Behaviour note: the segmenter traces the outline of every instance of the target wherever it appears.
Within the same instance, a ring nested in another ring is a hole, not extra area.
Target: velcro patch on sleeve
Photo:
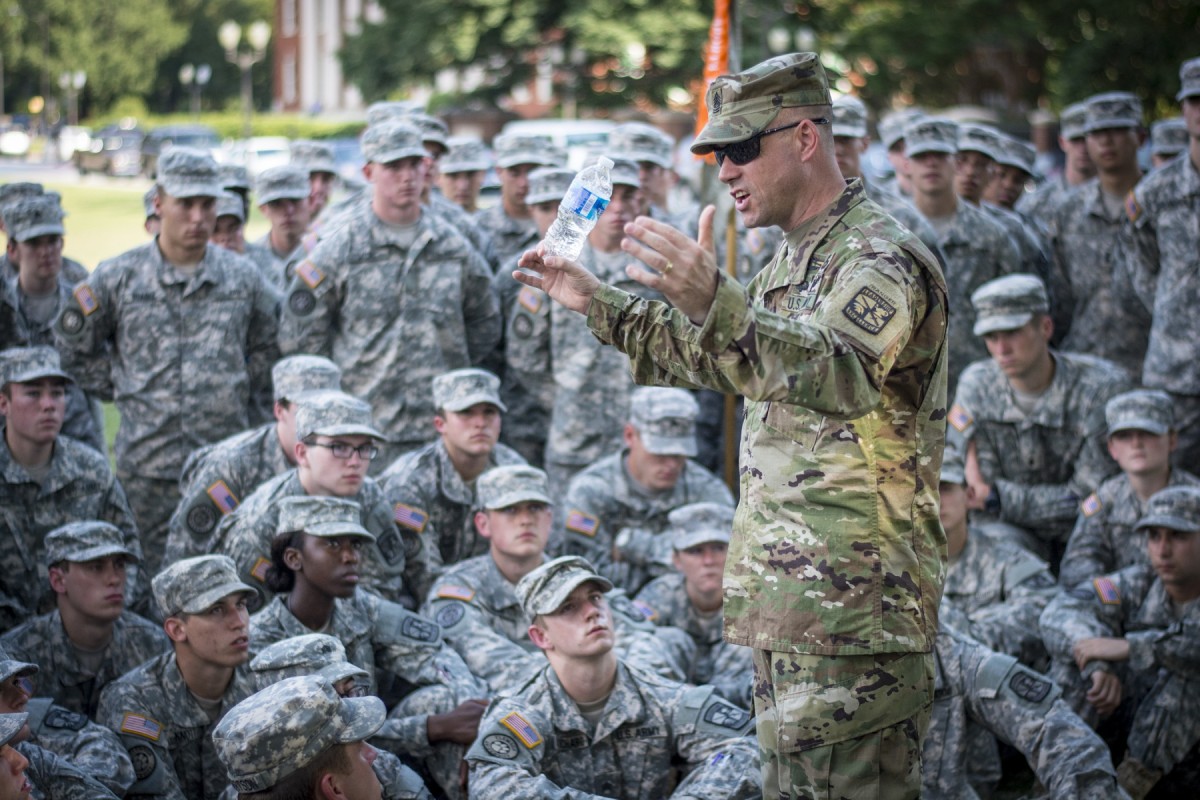
[[[250,571],[250,575],[259,581],[265,584],[268,569],[271,565],[270,560],[264,557],[259,557],[253,565]]]
[[[896,314],[898,308],[882,294],[871,287],[862,287],[843,307],[842,312],[844,316],[857,326],[873,336],[880,334]]]
[[[99,308],[98,302],[95,297],[93,292],[87,284],[81,284],[74,290],[73,294],[82,311],[85,316],[89,316]]]
[[[525,747],[531,749],[542,743],[542,738],[533,726],[519,713],[514,711],[508,714],[500,720],[501,724],[513,732]]]
[[[1143,209],[1137,201],[1134,190],[1131,190],[1126,197],[1124,205],[1126,213],[1131,223],[1136,223],[1143,213]]]
[[[646,620],[651,621],[656,621],[658,618],[658,612],[652,607],[644,601],[639,599],[635,599],[631,601],[633,607],[640,611]]]
[[[973,421],[971,416],[967,412],[961,405],[955,403],[952,407],[947,418],[952,426],[961,433],[965,431]]]
[[[428,521],[428,514],[422,510],[402,503],[396,503],[394,506],[394,521],[398,524],[407,528],[419,534],[423,532]]]
[[[219,480],[206,489],[207,493],[217,507],[226,515],[233,512],[239,506],[239,500],[231,491],[223,480]]]
[[[139,714],[129,712],[124,715],[119,731],[125,733],[142,737],[152,741],[159,741],[162,730],[161,725],[157,721]]]
[[[1121,601],[1118,587],[1110,578],[1104,577],[1093,579],[1093,585],[1099,599],[1103,604],[1110,605],[1119,605]]]
[[[1085,499],[1081,505],[1081,510],[1085,517],[1089,517],[1093,516],[1102,509],[1102,503],[1097,494],[1092,493]]]
[[[590,537],[594,537],[598,531],[599,520],[597,517],[576,509],[572,509],[566,517],[565,525],[566,529]]]
[[[468,602],[473,599],[476,592],[468,587],[456,585],[446,585],[439,588],[436,596],[439,598],[454,599]]]
[[[543,299],[540,293],[530,287],[522,287],[518,296],[518,301],[520,305],[528,310],[532,313],[536,313],[541,307]]]
[[[306,259],[297,265],[296,270],[296,274],[308,285],[310,289],[316,289],[323,281],[325,277],[324,273],[310,261]]]

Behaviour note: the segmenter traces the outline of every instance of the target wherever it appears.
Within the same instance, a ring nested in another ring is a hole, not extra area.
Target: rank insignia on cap
[[[316,289],[324,279],[324,273],[310,261],[306,259],[296,266],[296,274],[312,289]]]
[[[1102,603],[1108,605],[1119,605],[1121,601],[1118,588],[1112,580],[1105,577],[1093,579],[1093,584],[1099,598]]]
[[[869,287],[863,287],[855,295],[842,309],[844,315],[853,323],[860,328],[873,335],[878,335],[897,313],[897,308],[879,293]]]
[[[153,719],[134,713],[126,713],[119,729],[121,733],[126,733],[143,737],[152,741],[158,741],[161,735],[161,725]]]
[[[455,585],[447,585],[439,588],[437,593],[437,597],[465,601],[470,601],[475,596],[475,591],[467,587]]]
[[[271,564],[270,560],[264,557],[258,557],[250,571],[250,575],[262,583],[266,582],[267,571]]]
[[[397,503],[394,507],[394,519],[396,523],[405,527],[419,534],[423,532],[428,520],[428,514],[421,510],[402,503]]]
[[[955,429],[961,432],[965,431],[972,421],[971,417],[962,406],[955,404],[952,407],[948,416],[948,420]]]
[[[501,724],[511,730],[524,745],[530,749],[542,743],[542,738],[531,724],[519,713],[514,711],[505,716],[500,720]]]
[[[566,518],[565,525],[566,529],[572,531],[585,535],[589,537],[594,537],[597,531],[599,521],[597,517],[590,515],[578,510],[572,509]]]
[[[228,514],[235,510],[238,506],[239,502],[235,495],[231,492],[223,480],[219,480],[206,490],[208,494],[216,506],[221,510],[223,514]]]
[[[1130,221],[1136,223],[1142,214],[1143,209],[1137,201],[1133,189],[1128,194],[1125,200],[1124,207]]]
[[[522,287],[519,293],[518,298],[520,305],[528,310],[532,313],[536,313],[540,309],[542,302],[542,298],[536,291],[529,287]]]
[[[98,303],[93,293],[88,285],[84,284],[79,286],[74,290],[73,294],[85,316],[88,316],[98,309]]]
[[[1102,502],[1094,492],[1085,499],[1081,505],[1081,510],[1085,517],[1091,517],[1102,509]]]

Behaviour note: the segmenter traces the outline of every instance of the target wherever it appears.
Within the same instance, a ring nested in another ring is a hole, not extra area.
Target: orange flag
[[[717,77],[729,73],[730,25],[730,0],[714,0],[714,15],[705,52],[704,75],[704,89],[698,111],[695,132],[697,136],[708,121],[707,105],[704,101],[708,88]],[[705,156],[695,156],[710,163],[716,164],[712,154]]]

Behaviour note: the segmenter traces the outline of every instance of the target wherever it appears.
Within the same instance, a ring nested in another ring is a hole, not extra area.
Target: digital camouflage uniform
[[[74,712],[55,704],[48,697],[36,697],[29,700],[24,710],[29,713],[28,723],[31,733],[28,742],[58,755],[90,777],[101,783],[118,797],[123,797],[136,780],[134,767],[126,750],[112,731],[93,722],[81,713]]]
[[[468,752],[470,798],[477,799],[524,797],[555,799],[597,797],[648,800],[655,798],[751,798],[761,796],[753,740],[746,736],[752,726],[748,713],[719,698],[711,687],[687,687],[619,662],[615,685],[605,704],[602,718],[593,728],[567,694],[552,667],[546,666],[512,694],[495,699],[480,725],[480,734]],[[682,760],[691,771],[671,790],[672,767]]]
[[[1065,201],[1073,187],[1066,183],[1065,170],[1063,175],[1048,179],[1042,183],[1032,192],[1027,192],[1017,201],[1016,210],[1044,226],[1054,213],[1058,204]],[[1074,103],[1065,107],[1060,116],[1060,134],[1063,139],[1070,140],[1082,139],[1085,135],[1083,128],[1086,117],[1086,103]]]
[[[291,267],[307,255],[312,246],[306,246],[305,236],[290,253],[278,253],[271,242],[270,230],[258,240],[247,244],[245,254],[258,268],[275,295],[279,299],[292,280]],[[308,169],[291,164],[268,168],[258,174],[255,180],[255,199],[260,207],[279,200],[293,200],[307,205],[310,190]]]
[[[34,800],[115,800],[118,796],[97,779],[85,773],[66,758],[28,741],[12,744],[16,750],[29,761],[29,765],[26,769],[26,777],[33,788],[29,796]]]

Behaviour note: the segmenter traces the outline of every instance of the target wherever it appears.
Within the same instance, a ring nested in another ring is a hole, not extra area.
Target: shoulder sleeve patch
[[[520,305],[528,310],[532,313],[537,313],[541,307],[543,299],[540,293],[530,287],[526,286],[520,290],[518,297],[518,301]]]
[[[149,740],[157,742],[160,738],[162,730],[161,725],[157,721],[145,716],[130,712],[125,714],[118,732],[139,736]]]
[[[750,721],[750,716],[748,712],[727,702],[713,694],[707,707],[702,710],[701,718],[706,724],[736,732],[742,731]]]
[[[1143,213],[1143,209],[1138,202],[1135,195],[1135,191],[1131,190],[1126,197],[1124,206],[1127,216],[1132,223],[1136,223]]]
[[[1091,517],[1101,510],[1102,506],[1102,502],[1096,493],[1092,493],[1085,499],[1081,505],[1081,511],[1085,517]]]
[[[438,588],[436,596],[439,598],[453,599],[468,602],[475,596],[475,591],[468,587],[456,585],[445,585]]]
[[[516,758],[519,751],[516,743],[510,736],[500,733],[494,733],[484,737],[482,741],[482,747],[486,752],[495,757],[508,760]]]
[[[85,316],[89,316],[99,308],[99,304],[90,288],[87,284],[81,284],[74,290],[73,294],[80,308]]]
[[[259,557],[254,563],[249,572],[249,574],[257,580],[265,584],[268,569],[271,565],[270,560],[264,557]]]
[[[217,507],[226,515],[235,510],[239,504],[238,498],[231,492],[226,484],[223,480],[219,480],[206,489],[207,493]]]
[[[1022,668],[1013,669],[1007,686],[1016,696],[1032,704],[1040,704],[1048,698],[1055,687],[1055,684],[1030,670]]]
[[[309,260],[305,259],[297,265],[295,272],[300,279],[312,289],[316,289],[323,281],[325,277],[324,273]]]
[[[572,509],[566,517],[565,526],[567,530],[582,534],[589,537],[594,537],[598,531],[599,520],[597,517],[576,509]]]
[[[969,427],[973,420],[969,413],[960,405],[955,403],[951,408],[947,418],[951,425],[958,431],[962,433]]]
[[[1114,581],[1106,577],[1101,577],[1093,579],[1093,585],[1100,602],[1106,605],[1119,605],[1121,602],[1119,591]]]
[[[514,711],[501,718],[500,723],[514,733],[518,739],[526,748],[531,749],[542,743],[542,738],[533,726],[518,712]]]
[[[862,287],[842,308],[843,315],[853,323],[871,335],[878,335],[895,316],[897,309],[888,299],[870,287]]]
[[[402,503],[396,503],[394,506],[394,521],[398,524],[403,526],[419,534],[423,532],[428,520],[428,514],[422,510]]]
[[[85,727],[89,719],[83,714],[71,711],[60,706],[51,706],[44,719],[44,724],[51,728],[79,731]]]
[[[658,613],[654,608],[644,601],[639,599],[635,599],[631,601],[632,606],[639,610],[648,621],[656,621],[659,617]]]

